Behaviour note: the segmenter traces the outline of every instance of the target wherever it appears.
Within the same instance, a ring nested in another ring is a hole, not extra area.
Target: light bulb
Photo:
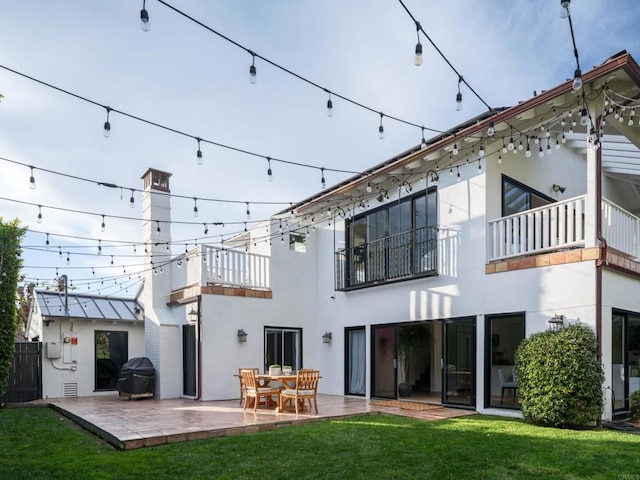
[[[581,73],[581,71],[578,67],[575,71],[574,78],[572,85],[573,90],[579,90],[582,88],[583,84]]]
[[[498,164],[501,164],[502,162],[502,157],[503,156],[499,155],[498,160]]]
[[[510,137],[508,146],[508,150],[513,150],[514,148],[514,142],[513,137]]]
[[[526,151],[525,150],[525,155],[526,157],[530,157],[531,155],[531,151],[529,145],[530,144],[527,144]]]
[[[111,134],[111,126],[109,121],[105,121],[103,131],[103,136],[106,138],[110,138]]]
[[[505,145],[503,141],[502,151],[501,149],[502,153],[507,153],[508,150],[506,145]]]
[[[33,175],[33,168],[32,171],[29,181],[30,190],[31,189],[36,189],[36,184],[35,179]]]
[[[269,182],[273,182],[273,176],[271,168],[269,166],[267,173]]]
[[[332,117],[333,115],[333,106],[332,101],[333,100],[329,99],[327,101],[327,115],[328,117]]]
[[[256,65],[251,65],[250,68],[250,83],[252,84],[256,84],[257,80],[257,70],[255,66]]]
[[[151,27],[149,21],[149,16],[147,11],[144,7],[140,12],[141,27],[143,31],[147,32],[150,31]]]
[[[494,136],[495,132],[495,126],[493,121],[490,121],[489,125],[487,129],[487,135],[491,137]]]
[[[462,95],[459,91],[456,96],[456,111],[461,111],[462,109]]]
[[[567,18],[570,14],[570,0],[561,0],[560,3],[560,10],[559,12],[560,18]]]
[[[479,156],[484,156],[485,152],[485,150],[483,146],[484,145],[480,145],[479,150]]]
[[[589,117],[588,117],[586,108],[583,108],[582,111],[580,120],[580,124],[583,126],[587,126],[589,122]]]
[[[133,190],[130,198],[130,202],[129,204],[130,208],[134,208],[135,202],[135,200],[133,194]]]
[[[42,214],[40,213],[38,213],[37,219],[37,223],[40,223],[38,224],[42,223]]]
[[[540,144],[538,155],[540,158],[544,157],[544,152],[541,145]]]
[[[422,50],[422,46],[420,42],[419,41],[416,45],[415,50],[414,65],[417,66],[421,66],[423,63]]]
[[[457,144],[458,143],[454,144],[452,151],[453,155],[457,155],[459,152]]]
[[[381,124],[379,127],[379,139],[384,139],[384,128]]]
[[[371,182],[367,182],[366,189],[367,193],[371,193],[372,191],[372,187],[370,183]]]

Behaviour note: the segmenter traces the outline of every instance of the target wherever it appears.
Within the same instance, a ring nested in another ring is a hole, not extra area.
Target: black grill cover
[[[155,369],[151,361],[146,357],[138,357],[131,359],[124,364],[120,371],[120,377],[117,383],[117,388],[118,392],[133,395],[149,393],[153,394],[154,390],[154,383]]]

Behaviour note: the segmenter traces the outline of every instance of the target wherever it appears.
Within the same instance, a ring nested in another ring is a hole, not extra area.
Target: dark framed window
[[[503,174],[502,179],[502,216],[507,216],[550,204],[555,202],[554,199],[523,184]]]
[[[485,350],[486,354],[485,383],[485,407],[516,409],[520,408],[517,392],[517,378],[515,374],[515,351],[525,337],[525,313],[490,315],[485,316]]]
[[[437,273],[437,191],[435,187],[359,215],[346,223],[346,248],[336,253],[337,267],[336,289],[340,290],[407,279],[420,275],[432,275]]]
[[[121,367],[128,361],[128,332],[124,331],[107,331],[95,330],[95,390],[115,390]]]
[[[291,366],[294,372],[302,367],[302,329],[297,328],[265,327],[264,331],[265,339],[265,361],[264,368],[266,372],[270,365]]]

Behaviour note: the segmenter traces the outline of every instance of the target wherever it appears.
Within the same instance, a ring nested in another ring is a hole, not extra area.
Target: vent
[[[76,383],[64,383],[64,391],[63,396],[66,397],[77,397],[78,395],[78,384]]]

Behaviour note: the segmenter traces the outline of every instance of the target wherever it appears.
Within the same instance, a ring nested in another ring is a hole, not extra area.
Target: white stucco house
[[[574,91],[571,80],[509,108],[487,112],[303,201],[222,247],[200,245],[185,255],[173,256],[165,248],[171,237],[170,173],[150,169],[144,174],[143,217],[144,242],[152,246],[148,254],[156,269],[148,269],[139,301],[144,310],[144,353],[156,366],[156,394],[159,398],[190,397],[204,401],[238,397],[237,368],[277,364],[318,368],[321,372],[320,393],[396,399],[401,375],[396,346],[399,330],[417,324],[430,332],[430,346],[411,356],[409,372],[412,399],[495,413],[518,414],[517,390],[503,388],[505,382],[513,382],[514,352],[521,340],[534,332],[578,322],[593,328],[599,340],[605,372],[605,419],[628,409],[628,395],[640,387],[640,67],[625,51],[582,75],[583,87]]]

